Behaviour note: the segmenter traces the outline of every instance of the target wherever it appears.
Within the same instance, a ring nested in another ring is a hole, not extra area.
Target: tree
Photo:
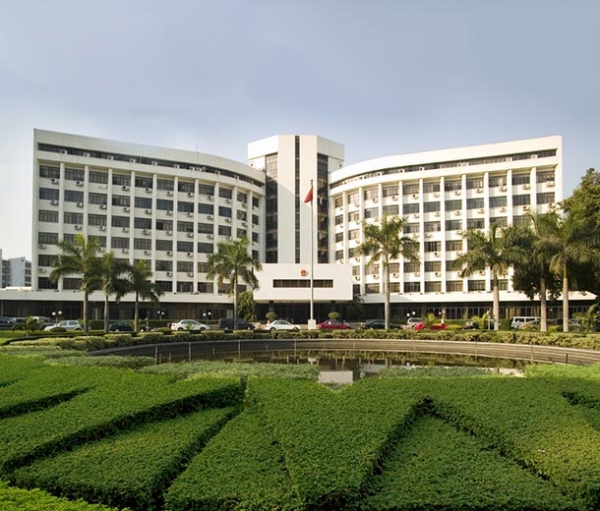
[[[128,285],[129,291],[135,294],[134,328],[137,332],[139,328],[139,301],[148,299],[154,302],[158,302],[159,297],[163,294],[163,290],[150,280],[153,275],[147,260],[138,260],[128,268]]]
[[[249,243],[248,238],[244,237],[239,239],[228,242],[220,242],[217,246],[217,252],[208,256],[208,266],[207,279],[212,279],[216,278],[218,286],[222,286],[226,279],[229,283],[229,296],[233,296],[234,300],[234,328],[237,329],[238,309],[238,285],[242,280],[254,290],[259,288],[259,283],[254,273],[254,270],[261,270],[262,267],[259,261],[253,259],[248,253],[248,248]]]
[[[76,234],[73,243],[62,240],[57,243],[60,252],[54,261],[52,267],[52,271],[50,275],[50,280],[56,282],[61,278],[71,275],[80,275],[81,280],[80,288],[83,293],[83,328],[84,333],[89,333],[89,293],[100,288],[100,280],[99,278],[101,273],[100,260],[97,256],[99,245],[98,239],[94,237],[87,239],[81,234]]]
[[[511,245],[505,231],[496,224],[491,224],[490,229],[487,234],[480,230],[472,229],[463,232],[463,237],[467,242],[467,251],[456,258],[453,264],[454,269],[461,270],[461,277],[468,277],[479,271],[491,270],[492,278],[493,308],[494,328],[499,331],[500,323],[500,310],[499,277],[506,274],[511,263],[516,259],[519,248],[517,245]]]
[[[559,228],[556,214],[552,212],[543,214],[529,213],[530,225],[517,226],[513,230],[514,235],[513,239],[514,245],[520,248],[522,256],[514,268],[513,283],[515,289],[523,292],[532,299],[538,294],[540,300],[540,331],[547,331],[547,306],[548,296],[556,299],[561,293],[561,277],[550,270],[551,262],[558,255],[559,247],[556,242],[559,235]]]
[[[115,294],[117,302],[129,291],[129,282],[127,278],[127,273],[130,267],[128,262],[118,260],[112,251],[103,254],[100,263],[101,272],[99,278],[100,282],[100,286],[104,296],[104,331],[108,333],[109,323],[109,312],[110,296]]]
[[[598,303],[595,303],[588,308],[587,311],[577,313],[574,315],[577,320],[579,320],[584,327],[586,331],[590,332],[594,332],[596,330],[596,326],[598,319]]]
[[[362,232],[363,236],[363,243],[357,247],[357,253],[370,256],[369,265],[381,262],[384,288],[384,312],[385,330],[389,329],[390,319],[390,278],[389,267],[390,261],[395,260],[402,256],[410,262],[419,263],[419,257],[418,253],[419,243],[411,238],[402,236],[404,222],[401,218],[384,216],[381,221],[380,225],[363,222]]]
[[[252,291],[246,291],[241,293],[239,297],[239,311],[240,317],[244,318],[247,321],[254,321],[256,315],[255,310],[256,305],[254,300],[254,296]]]

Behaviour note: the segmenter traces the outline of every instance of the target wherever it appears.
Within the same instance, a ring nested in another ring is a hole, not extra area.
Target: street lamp
[[[53,311],[52,314],[53,320],[54,318],[54,323],[56,324],[59,322],[62,315],[62,311]]]

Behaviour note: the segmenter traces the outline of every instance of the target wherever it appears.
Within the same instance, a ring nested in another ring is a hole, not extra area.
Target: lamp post
[[[62,315],[62,311],[53,311],[52,314],[53,319],[55,324],[56,324],[59,322]]]

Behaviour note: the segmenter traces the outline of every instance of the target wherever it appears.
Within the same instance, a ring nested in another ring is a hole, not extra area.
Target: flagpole
[[[313,184],[313,180],[311,179],[311,218],[311,272],[310,285],[311,289],[310,310],[310,325],[314,325],[314,281],[313,283],[314,275],[314,230],[313,223],[314,225],[313,205],[314,199]]]

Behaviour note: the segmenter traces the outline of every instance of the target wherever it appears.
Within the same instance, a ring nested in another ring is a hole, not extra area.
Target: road
[[[169,343],[126,347],[90,352],[92,356],[107,355],[130,355],[154,357],[159,363],[171,360],[194,359],[224,359],[236,357],[274,353],[281,355],[294,355],[299,352],[342,352],[350,358],[355,352],[388,353],[399,353],[453,355],[520,360],[549,363],[564,363],[586,365],[600,362],[600,351],[542,346],[512,344],[425,340],[314,339],[248,339],[246,340],[228,340]]]

